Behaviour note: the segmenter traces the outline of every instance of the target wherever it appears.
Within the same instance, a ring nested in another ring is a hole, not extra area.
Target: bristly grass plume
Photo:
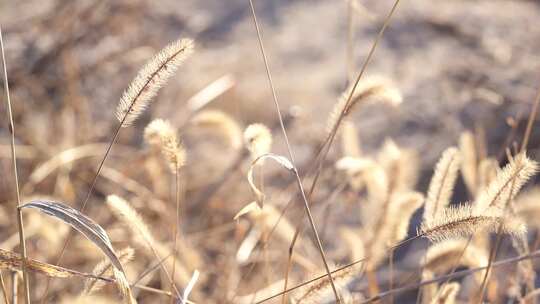
[[[174,74],[178,68],[193,52],[194,44],[191,39],[181,39],[170,44],[164,48],[156,55],[139,71],[137,75],[123,94],[116,111],[116,116],[123,126],[130,126],[148,106],[159,90]]]

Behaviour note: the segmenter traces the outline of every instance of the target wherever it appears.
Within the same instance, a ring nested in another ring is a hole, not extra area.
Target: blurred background
[[[16,130],[23,197],[50,196],[75,206],[82,200],[117,121],[114,115],[119,98],[140,67],[167,43],[187,36],[195,39],[195,54],[184,64],[134,126],[123,129],[107,165],[112,170],[99,181],[86,213],[108,229],[113,241],[125,245],[127,237],[102,204],[106,194],[125,195],[141,213],[157,236],[167,241],[171,223],[159,219],[170,208],[171,184],[166,170],[148,162],[149,149],[143,144],[142,130],[153,118],[169,119],[179,131],[189,155],[182,182],[184,192],[182,232],[197,256],[195,266],[205,274],[195,297],[216,303],[231,298],[231,289],[246,295],[273,280],[255,277],[233,288],[247,266],[231,269],[238,245],[248,228],[234,224],[231,217],[252,198],[244,176],[250,161],[213,132],[190,126],[188,106],[212,83],[219,87],[208,108],[222,110],[234,118],[241,128],[258,121],[273,128],[275,153],[286,155],[247,0],[76,1],[60,0],[4,1],[0,1],[0,23],[3,33]],[[365,74],[390,78],[404,96],[401,106],[370,105],[352,114],[364,152],[369,153],[379,148],[390,137],[401,147],[416,150],[421,157],[418,190],[425,192],[435,163],[443,149],[456,144],[461,133],[467,129],[485,140],[487,153],[504,161],[504,148],[519,142],[540,81],[540,1],[455,0],[451,1],[406,0],[401,2]],[[327,117],[339,96],[356,75],[394,1],[366,0],[255,0],[255,4],[275,86],[284,114],[300,174],[306,170],[320,141],[324,138]],[[16,228],[11,219],[15,207],[5,106],[1,106],[0,140],[0,248],[13,251],[17,246]],[[56,223],[43,223],[43,217],[28,218],[29,256],[54,263],[68,229]],[[78,254],[67,254],[62,264],[89,272],[101,256],[96,252],[82,250],[91,245],[79,238],[71,246]],[[340,151],[333,148],[315,200],[326,198],[338,184],[332,165]],[[275,166],[268,166],[267,187],[276,192],[275,197],[285,194],[292,178]],[[50,296],[54,303],[81,289],[81,282],[52,281]],[[324,242],[337,259],[342,255],[330,229]],[[538,160],[539,132],[534,131],[528,154]],[[45,290],[44,277],[34,276],[36,298]],[[336,221],[350,206],[336,209],[326,224]],[[274,249],[284,262],[287,246],[285,241]],[[467,200],[464,184],[460,182],[456,201]],[[317,221],[326,217],[326,208],[314,209]],[[282,278],[283,262],[270,278]],[[310,260],[320,267],[317,252],[312,252]],[[154,304],[155,295],[142,295],[142,299]],[[139,271],[149,266],[142,262],[133,266]],[[292,212],[302,215],[299,203]]]

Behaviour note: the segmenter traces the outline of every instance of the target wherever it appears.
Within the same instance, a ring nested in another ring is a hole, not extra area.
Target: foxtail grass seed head
[[[452,195],[455,182],[458,176],[458,171],[460,167],[461,158],[458,149],[454,147],[451,147],[444,151],[435,168],[435,170],[429,186],[424,212],[423,220],[426,222],[430,222],[434,218],[449,204]]]
[[[365,77],[358,84],[349,103],[347,102],[353,88],[351,85],[341,96],[331,112],[327,121],[327,132],[330,133],[335,127],[342,112],[344,117],[347,117],[355,106],[359,105],[367,101],[378,102],[384,102],[396,106],[402,103],[402,96],[400,92],[392,83],[389,79],[382,77]]]
[[[419,234],[429,239],[433,242],[438,242],[450,239],[461,238],[470,236],[476,233],[480,233],[484,231],[495,232],[502,223],[501,232],[507,234],[516,239],[523,238],[527,231],[526,226],[522,220],[512,215],[505,215],[501,209],[497,208],[489,208],[481,212],[476,212],[475,208],[469,204],[444,208],[431,222],[423,222],[420,228]]]
[[[181,39],[170,44],[164,48],[150,60],[146,64],[140,71],[125,91],[122,96],[116,111],[116,117],[121,122],[124,127],[132,124],[148,106],[156,95],[160,88],[164,86],[167,82],[174,74],[178,68],[193,52],[194,44],[191,39]]]
[[[244,143],[251,155],[252,159],[256,159],[258,157],[271,151],[272,141],[272,135],[270,129],[263,124],[259,123],[255,123],[248,126],[244,131],[243,137],[244,139]]]
[[[92,274],[96,276],[103,276],[112,274],[112,265],[108,259],[103,259],[93,268]],[[101,289],[104,285],[104,283],[95,279],[87,279],[84,286],[81,296],[87,296]],[[132,260],[134,256],[134,249],[130,247],[127,247],[117,252],[118,257],[121,263],[124,264]]]
[[[508,164],[501,170],[499,170],[495,179],[489,183],[487,189],[480,194],[475,202],[476,212],[480,213],[489,207],[506,208],[507,203],[512,201],[516,195],[529,179],[537,173],[538,169],[538,163],[535,161],[528,158],[525,153],[521,153],[510,159]]]
[[[176,132],[169,122],[161,119],[155,119],[145,128],[144,135],[146,141],[151,145],[160,149],[164,157],[167,161],[173,172],[175,172],[186,163],[186,153],[184,148],[180,145],[176,135]]]
[[[127,201],[120,197],[116,195],[108,195],[106,201],[108,206],[116,217],[118,218],[126,224],[132,232],[135,237],[135,240],[142,245],[149,247],[147,248],[153,247],[156,242],[149,229],[144,222],[142,218],[137,212]]]

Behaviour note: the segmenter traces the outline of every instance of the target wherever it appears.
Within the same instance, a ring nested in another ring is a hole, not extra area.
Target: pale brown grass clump
[[[116,116],[123,126],[130,126],[148,106],[159,90],[174,74],[180,65],[190,56],[193,51],[194,45],[192,39],[181,39],[170,44],[164,48],[156,55],[139,71],[137,75],[123,94],[116,111]]]

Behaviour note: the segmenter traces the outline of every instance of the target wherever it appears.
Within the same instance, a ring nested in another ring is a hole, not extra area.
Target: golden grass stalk
[[[123,126],[130,126],[146,108],[155,96],[159,90],[174,74],[178,68],[193,52],[194,45],[192,39],[181,39],[168,45],[150,60],[145,65],[138,73],[127,89],[123,93],[116,111],[116,116]]]
[[[186,150],[180,145],[176,135],[176,131],[168,121],[161,119],[156,119],[147,125],[144,131],[144,139],[150,144],[160,149],[164,157],[168,162],[174,174],[177,170],[185,164],[186,158]]]
[[[382,77],[377,77],[373,76],[373,77],[363,79],[357,84],[352,96],[351,100],[348,104],[348,98],[352,91],[353,87],[349,87],[340,97],[331,111],[327,121],[327,132],[330,133],[335,127],[341,115],[344,117],[348,116],[355,106],[367,101],[380,102],[385,102],[395,106],[401,104],[402,100],[401,92],[393,85],[389,79]]]
[[[0,48],[2,57],[3,77],[4,89],[5,87],[7,113],[8,117],[10,135],[10,144],[12,165],[14,181],[14,190],[17,203],[17,207],[21,207],[21,199],[19,183],[15,138],[15,127],[13,117],[12,105],[10,97],[9,85],[3,38],[1,26],[0,29]],[[18,234],[21,254],[23,258],[23,262],[21,265],[21,269],[23,273],[24,291],[25,300],[27,304],[30,304],[30,285],[26,263],[27,255],[24,230],[24,225],[21,210],[16,208]]]
[[[234,149],[238,149],[242,147],[243,136],[242,135],[242,130],[238,123],[234,118],[222,111],[216,110],[206,110],[200,112],[193,117],[191,121],[195,125],[212,129],[218,131],[226,140],[229,145]]]
[[[495,232],[500,224],[501,226],[501,232],[507,234],[516,239],[523,238],[526,232],[526,225],[518,218],[514,216],[504,215],[503,210],[496,208],[490,208],[479,213],[477,209],[470,205],[461,205],[459,206],[451,206],[444,209],[430,222],[423,222],[419,231],[419,235],[427,238],[434,242],[439,242],[445,240],[470,236],[477,232],[484,231]]]
[[[41,262],[33,259],[28,259],[27,262],[28,270],[33,272],[42,274],[49,277],[62,278],[83,277],[90,278],[94,278],[94,275],[81,272],[46,263]],[[14,253],[6,250],[0,249],[0,269],[8,269],[12,271],[18,271],[21,266],[21,259],[20,255]]]
[[[270,152],[272,144],[272,135],[270,129],[263,124],[259,123],[255,123],[248,126],[244,131],[243,136],[245,145],[249,151],[253,160],[258,157],[262,155]]]
[[[516,195],[528,180],[531,177],[538,171],[538,164],[536,161],[529,159],[524,153],[520,153],[514,157],[510,159],[509,163],[501,170],[498,173],[496,178],[489,185],[485,191],[480,194],[475,203],[476,212],[480,213],[490,207],[497,207],[503,209],[506,207],[507,203],[512,201]]]
[[[425,204],[423,219],[423,221],[428,223],[432,221],[450,202],[455,182],[458,176],[458,172],[460,165],[460,157],[459,152],[454,146],[444,151],[435,168],[433,176],[430,183]]]
[[[478,190],[478,155],[474,136],[471,132],[467,131],[460,134],[459,141],[459,149],[461,156],[461,173],[463,177],[464,182],[468,189],[470,193],[474,195]]]
[[[112,273],[112,265],[108,259],[104,259],[96,265],[92,271],[93,275],[101,277]],[[83,290],[80,295],[83,296],[87,296],[101,289],[104,283],[95,279],[89,279],[85,282]],[[121,263],[124,264],[132,260],[134,256],[134,250],[130,246],[118,251],[117,255]]]

